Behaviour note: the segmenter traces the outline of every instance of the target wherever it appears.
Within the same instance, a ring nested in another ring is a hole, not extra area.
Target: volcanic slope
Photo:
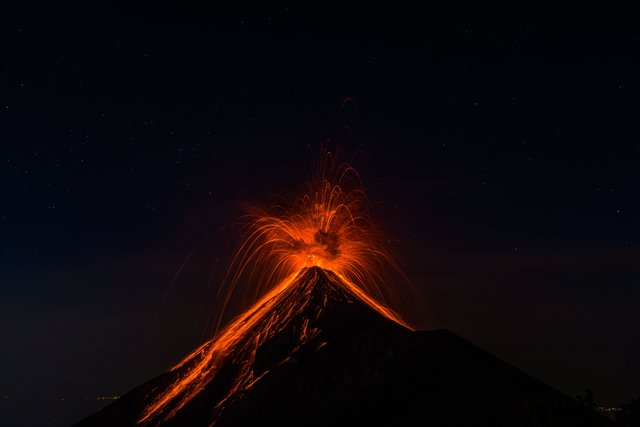
[[[304,270],[286,287],[260,303],[241,318],[242,333],[234,335],[222,355],[207,360],[223,333],[206,343],[170,371],[131,391],[113,403],[78,423],[77,427],[126,426],[142,425],[185,426],[276,426],[373,425],[488,426],[614,426],[612,421],[582,406],[572,399],[446,330],[413,331],[393,320],[363,298],[335,274],[317,267],[311,267]]]

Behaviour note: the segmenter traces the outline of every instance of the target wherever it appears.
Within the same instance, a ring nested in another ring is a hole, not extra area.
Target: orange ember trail
[[[156,424],[170,419],[206,386],[219,372],[222,366],[230,363],[240,366],[226,395],[222,397],[213,410],[221,411],[226,403],[242,392],[249,389],[269,371],[256,377],[253,368],[256,350],[268,338],[283,330],[290,319],[306,308],[309,297],[300,282],[303,271],[308,274],[323,271],[346,292],[365,303],[381,315],[411,329],[399,316],[380,301],[394,294],[394,289],[383,288],[385,271],[398,270],[383,248],[383,241],[366,212],[364,195],[356,171],[348,165],[336,166],[328,153],[320,164],[320,174],[307,187],[304,195],[289,209],[279,207],[266,211],[255,211],[246,230],[245,238],[231,264],[226,295],[220,295],[226,306],[241,280],[252,285],[252,300],[256,301],[248,309],[172,369],[186,372],[166,388],[157,392],[140,417],[138,424]],[[298,347],[302,345],[317,332],[304,327],[296,333]]]

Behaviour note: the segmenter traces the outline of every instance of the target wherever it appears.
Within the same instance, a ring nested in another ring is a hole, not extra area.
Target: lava
[[[332,155],[326,154],[322,159],[317,177],[306,185],[306,190],[290,209],[278,207],[265,211],[253,210],[240,248],[231,263],[226,294],[220,296],[226,306],[241,283],[251,283],[253,287],[244,291],[252,293],[254,303],[243,313],[217,332],[213,338],[198,348],[172,369],[186,372],[164,389],[155,391],[139,420],[139,424],[158,424],[171,418],[207,385],[227,365],[238,366],[232,376],[231,385],[212,410],[221,411],[229,401],[251,387],[269,372],[255,373],[254,368],[255,353],[262,343],[288,326],[291,319],[308,309],[308,286],[303,283],[321,272],[331,277],[331,281],[345,292],[364,303],[381,315],[410,329],[412,328],[383,302],[385,294],[393,293],[393,289],[383,289],[386,270],[397,268],[384,249],[383,241],[367,211],[365,198],[356,171],[348,165],[336,165]],[[317,333],[305,319],[302,327],[294,333],[296,345],[301,346]]]

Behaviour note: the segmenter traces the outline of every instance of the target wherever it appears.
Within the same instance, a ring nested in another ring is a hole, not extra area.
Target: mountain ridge
[[[156,416],[148,417],[143,425],[183,426],[290,425],[362,424],[377,425],[402,424],[412,425],[571,426],[607,426],[615,424],[606,418],[579,405],[576,401],[446,330],[413,331],[387,317],[352,291],[349,285],[332,272],[313,267],[302,271],[290,285],[257,304],[248,315],[237,320],[244,335],[233,336],[233,345],[215,367],[215,372],[202,371],[206,377],[201,388],[179,407],[170,401]],[[206,351],[207,345],[213,345],[220,336],[206,343],[179,365],[170,371],[133,390],[115,402],[77,424],[78,427],[117,425],[136,425],[151,402],[186,376]]]

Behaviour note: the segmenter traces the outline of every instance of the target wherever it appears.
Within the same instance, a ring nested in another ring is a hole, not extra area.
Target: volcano
[[[446,330],[413,331],[336,274],[318,267],[307,267],[285,285],[273,291],[213,339],[205,343],[170,371],[136,388],[108,406],[80,422],[75,426],[233,426],[256,425],[300,426],[343,425],[521,426],[615,426],[612,421],[582,406],[576,401]]]

